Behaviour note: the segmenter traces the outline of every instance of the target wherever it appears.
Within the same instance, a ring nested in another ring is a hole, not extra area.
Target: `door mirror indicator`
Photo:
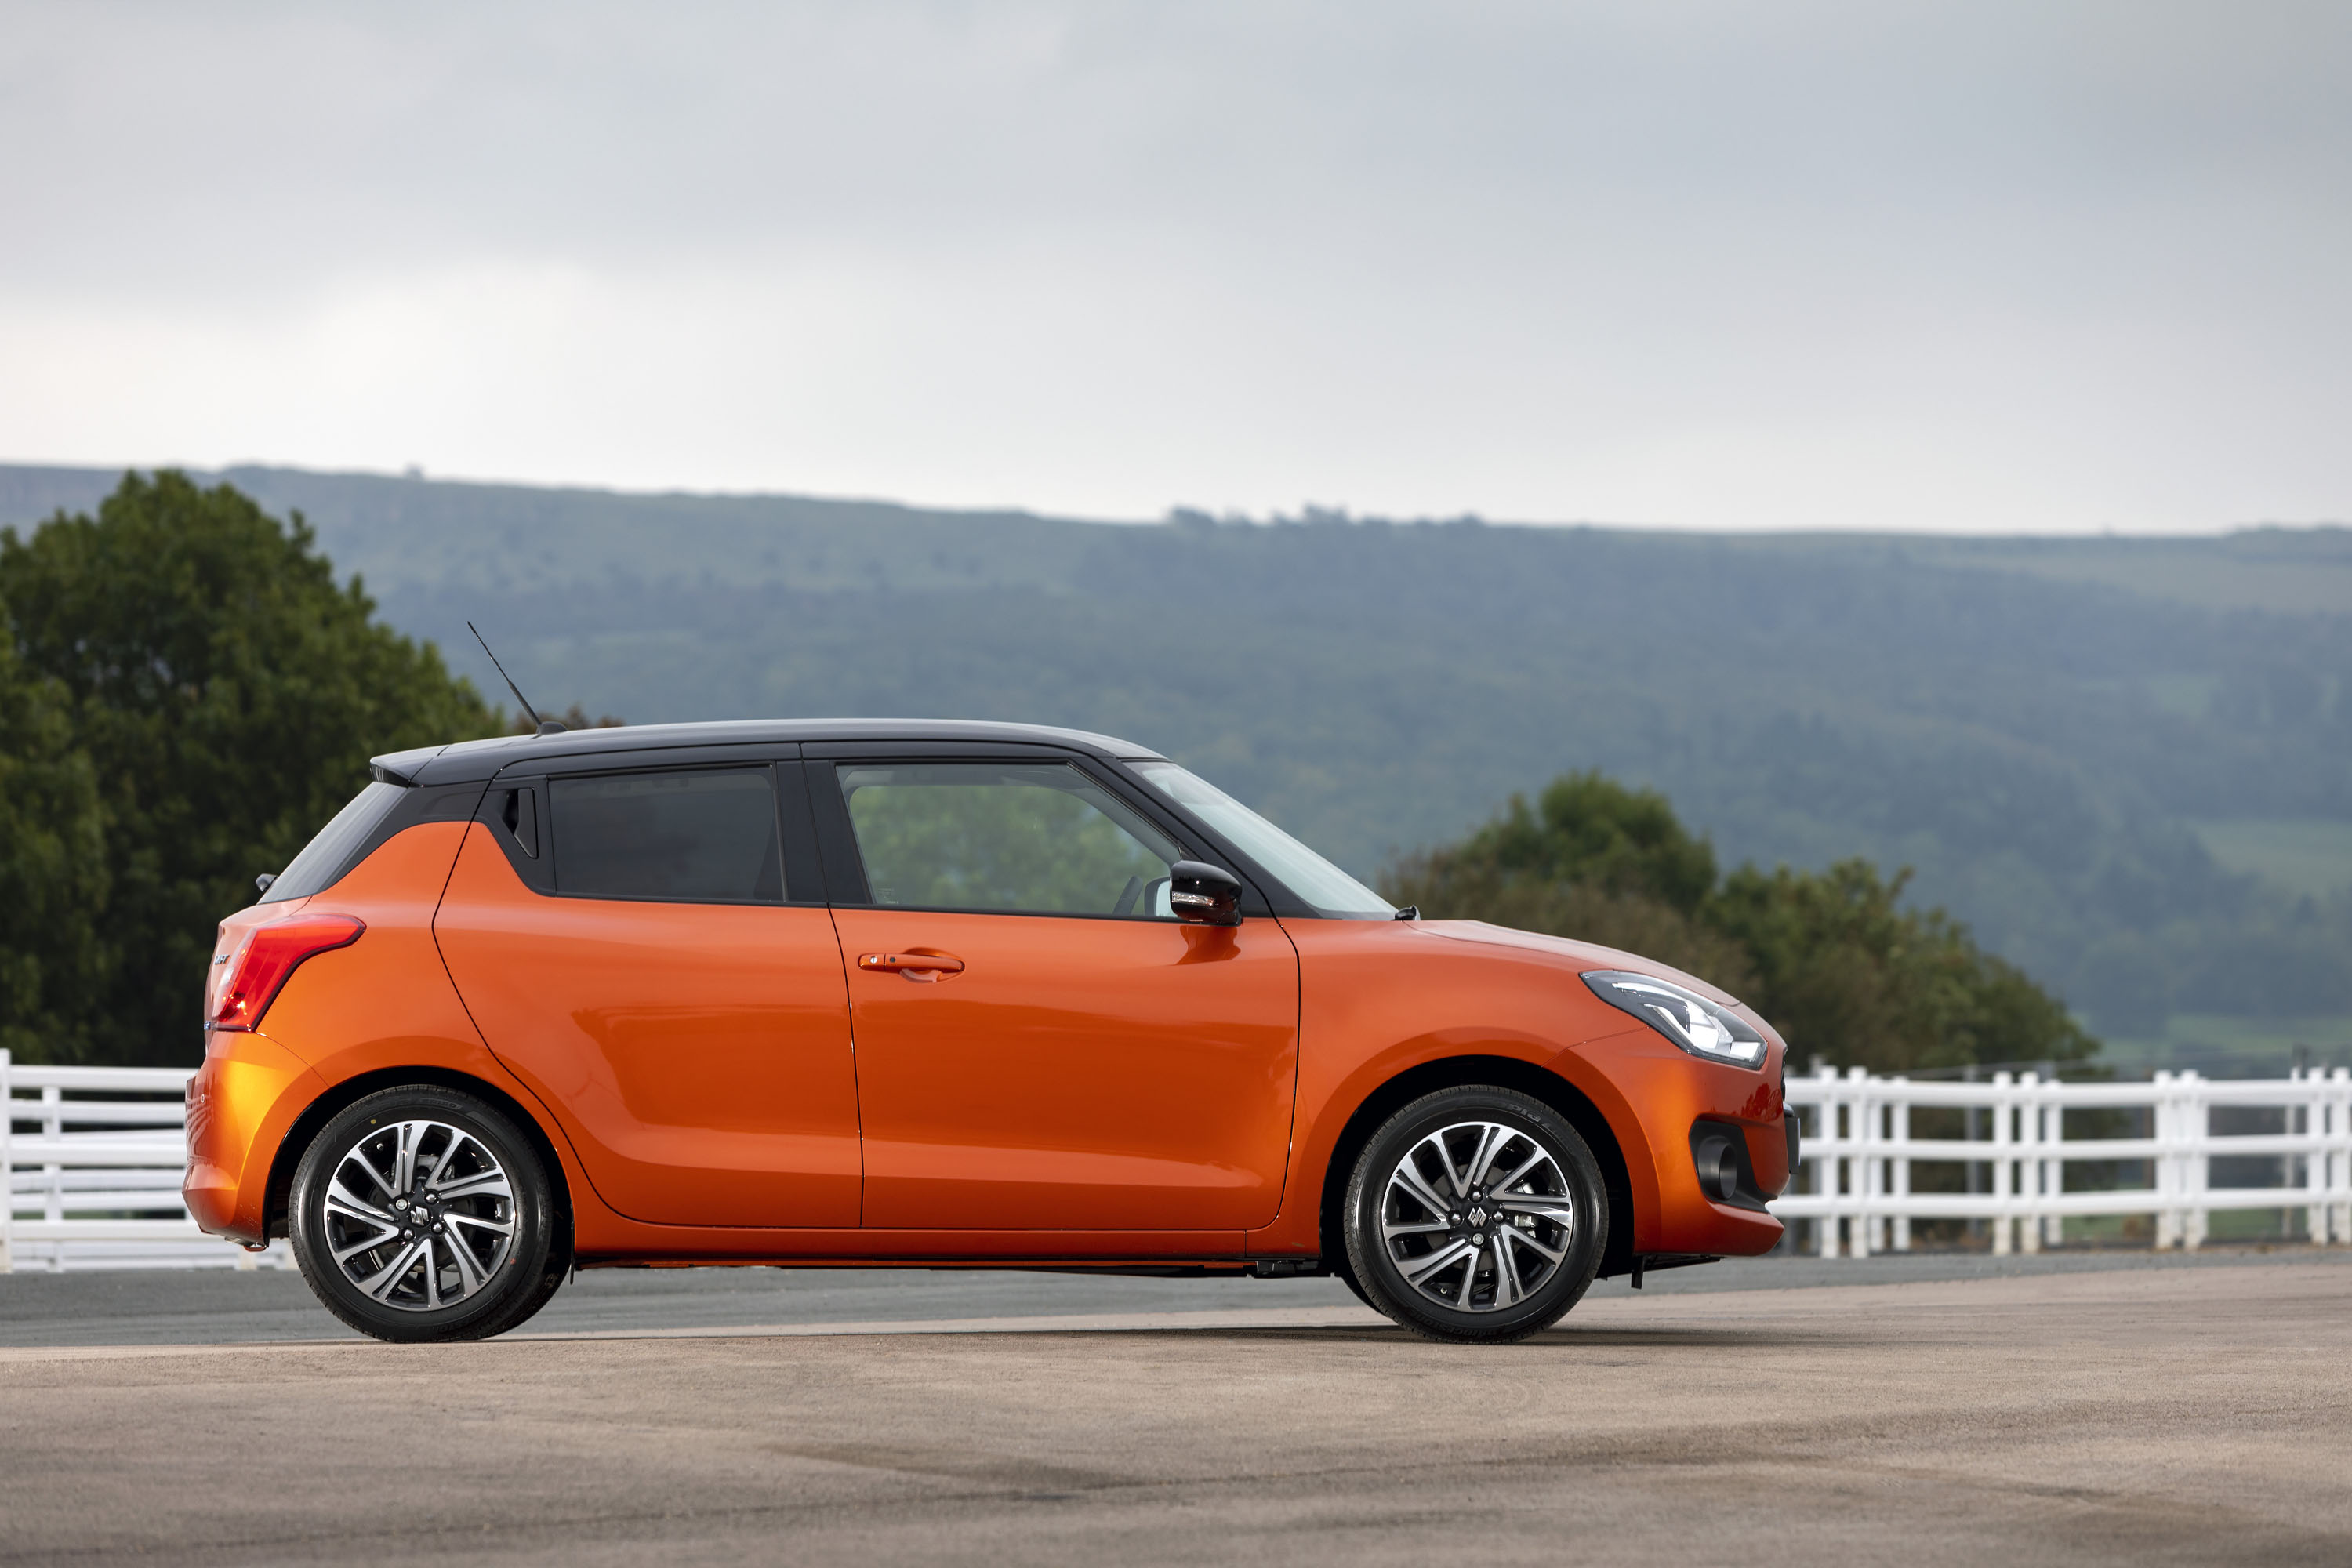
[[[1168,895],[1171,909],[1178,919],[1188,923],[1223,927],[1238,926],[1244,921],[1239,908],[1241,885],[1236,877],[1218,867],[1200,861],[1182,860],[1171,867]]]

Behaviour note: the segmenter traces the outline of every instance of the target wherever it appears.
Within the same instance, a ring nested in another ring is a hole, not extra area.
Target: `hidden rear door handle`
[[[866,953],[857,960],[860,970],[899,973],[910,981],[933,982],[961,972],[966,968],[961,960],[950,954],[911,951],[903,952]]]

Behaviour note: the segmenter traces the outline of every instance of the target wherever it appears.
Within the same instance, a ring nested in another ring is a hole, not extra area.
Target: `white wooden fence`
[[[2060,1244],[2068,1217],[2147,1215],[2158,1247],[2200,1246],[2213,1213],[2274,1210],[2314,1243],[2352,1243],[2352,1072],[2342,1068],[2270,1080],[2208,1080],[2193,1073],[2158,1073],[2147,1083],[2064,1083],[2002,1073],[1979,1083],[1926,1082],[1828,1069],[1787,1080],[1788,1100],[1803,1111],[1803,1180],[1770,1207],[1785,1220],[1810,1222],[1812,1249],[1827,1257],[1910,1250],[1915,1220],[1985,1221],[1995,1253]],[[184,1069],[18,1067],[0,1050],[0,1172],[6,1173],[8,1202],[0,1205],[0,1272],[12,1268],[291,1267],[282,1240],[260,1256],[197,1231],[178,1192],[184,1166]],[[2127,1137],[2067,1137],[2066,1112],[2107,1110],[2146,1126]],[[2277,1184],[2215,1186],[2210,1178],[2214,1159],[2274,1162]],[[1931,1139],[1912,1136],[1914,1111],[1960,1110],[1981,1136]],[[1914,1191],[1914,1165],[1977,1170],[1979,1192]],[[2211,1112],[2223,1107],[2271,1110],[2280,1131],[2214,1133]],[[2070,1164],[2101,1185],[2066,1181]]]
[[[0,1121],[0,1170],[6,1177],[7,1201],[0,1206],[0,1273],[15,1268],[291,1267],[282,1240],[260,1256],[201,1232],[187,1215],[180,1191],[185,1163],[184,1097],[190,1069],[16,1066],[0,1050],[0,1097],[8,1113]]]
[[[1999,1072],[1984,1082],[1924,1082],[1825,1068],[1787,1080],[1787,1100],[1803,1110],[1802,1184],[1769,1206],[1784,1220],[1811,1221],[1812,1251],[1830,1257],[1909,1250],[1916,1220],[1984,1221],[1993,1252],[2031,1251],[2063,1241],[2067,1218],[2147,1215],[2157,1248],[2200,1247],[2216,1213],[2276,1211],[2282,1234],[2317,1243],[2352,1243],[2352,1068],[2297,1070],[2283,1080],[2209,1080],[2193,1072],[2157,1072],[2148,1083],[2066,1083]],[[1969,1137],[1914,1137],[1913,1114],[1920,1110],[1960,1110]],[[1914,1191],[1915,1164],[1937,1163],[1948,1176],[1973,1169],[1975,1191]],[[2068,1137],[2067,1112],[2108,1111],[2132,1136]],[[2276,1170],[2276,1184],[2213,1184],[2215,1160]],[[2235,1110],[2265,1113],[2236,1119],[2276,1121],[2278,1131],[2214,1132],[2214,1111]],[[2070,1184],[2068,1167],[2088,1167]]]

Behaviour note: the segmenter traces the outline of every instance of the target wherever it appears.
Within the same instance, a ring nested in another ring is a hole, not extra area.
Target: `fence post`
[[[2056,1247],[2064,1244],[2064,1215],[2055,1200],[2065,1191],[2063,1145],[2065,1141],[2064,1105],[2061,1084],[2053,1070],[2042,1095],[2041,1136],[2044,1149],[2051,1152],[2042,1163],[2042,1191],[2045,1212],[2042,1220],[2043,1246]]]
[[[2151,1074],[2150,1132],[2158,1148],[2151,1165],[2156,1205],[2154,1247],[2158,1251],[2170,1249],[2179,1242],[2179,1217],[2176,1197],[2178,1183],[2175,1168],[2172,1072],[2159,1068]]]
[[[63,1220],[62,1166],[51,1163],[43,1167],[45,1180],[44,1217],[53,1225]],[[52,1084],[44,1087],[41,1092],[43,1113],[41,1121],[42,1135],[54,1145],[62,1137],[62,1122],[58,1109],[61,1102],[61,1089]],[[53,1241],[50,1245],[50,1272],[63,1272],[65,1247]]]
[[[1878,1150],[1879,1100],[1873,1094],[1868,1069],[1856,1066],[1849,1069],[1849,1083],[1854,1097],[1851,1114],[1856,1156],[1853,1186],[1855,1202],[1850,1245],[1851,1255],[1861,1258],[1880,1250],[1878,1205],[1874,1201],[1882,1190]]]
[[[2305,1239],[2308,1242],[2319,1241],[2324,1236],[2326,1217],[2320,1194],[2324,1188],[2324,1145],[2319,1142],[2323,1124],[2322,1103],[2319,1091],[2323,1069],[2291,1067],[2288,1077],[2297,1097],[2284,1111],[2284,1131],[2304,1141],[2302,1185],[2307,1197],[2305,1208]],[[2294,1184],[2291,1155],[2282,1161],[2282,1185],[2290,1187]],[[2291,1221],[2291,1213],[2283,1215],[2283,1221]]]
[[[2327,1147],[2321,1159],[2328,1167],[2328,1241],[2352,1241],[2352,1068],[2339,1068],[2329,1075],[2326,1093]]]
[[[1990,1196],[1994,1215],[1991,1233],[1991,1253],[2005,1256],[2012,1250],[2011,1187],[2011,1075],[2006,1070],[1996,1072],[1993,1078],[1991,1191]]]
[[[2046,1167],[2042,1152],[2040,1077],[2036,1071],[2028,1071],[2021,1076],[2018,1117],[2020,1142],[2024,1156],[2018,1163],[2019,1205],[2021,1210],[2018,1224],[2019,1250],[2027,1253],[2038,1253],[2041,1247],[2042,1206],[2039,1200]]]
[[[1839,1237],[1841,1222],[1837,1199],[1843,1189],[1841,1180],[1843,1162],[1836,1152],[1839,1146],[1841,1102],[1836,1089],[1838,1075],[1835,1068],[1825,1063],[1817,1068],[1814,1079],[1821,1096],[1820,1107],[1822,1121],[1821,1153],[1817,1158],[1818,1192],[1828,1200],[1823,1205],[1826,1212],[1816,1220],[1816,1256],[1829,1258],[1840,1256]]]
[[[12,1140],[13,1131],[13,1091],[11,1072],[12,1052],[0,1047],[0,1274],[13,1272],[13,1238],[15,1205]]]
[[[2205,1079],[2194,1068],[2184,1071],[2180,1079],[2186,1089],[2185,1106],[2189,1152],[2186,1157],[2187,1191],[2189,1198],[2186,1247],[2192,1249],[2201,1247],[2209,1233],[2210,1213],[2204,1203],[2210,1187],[2210,1107],[2201,1089]]]
[[[1911,1248],[1911,1220],[1907,1211],[1907,1203],[1911,1191],[1911,1161],[1908,1152],[1903,1152],[1892,1159],[1890,1172],[1895,1192],[1898,1198],[1898,1212],[1892,1221],[1892,1245],[1895,1251],[1906,1252]],[[1893,1137],[1900,1143],[1907,1145],[1911,1135],[1911,1105],[1907,1096],[1908,1077],[1899,1077],[1892,1080],[1900,1098],[1889,1108]]]

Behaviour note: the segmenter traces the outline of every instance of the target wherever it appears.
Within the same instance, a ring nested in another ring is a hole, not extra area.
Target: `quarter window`
[[[1171,864],[1183,856],[1179,847],[1079,770],[1067,764],[906,763],[839,767],[837,771],[872,898],[879,905],[962,910],[1168,919],[1167,881]]]
[[[370,783],[340,812],[282,871],[257,901],[267,904],[310,896],[331,885],[350,869],[354,854],[382,825],[406,792],[403,787],[380,781]]]
[[[565,894],[661,901],[781,902],[784,897],[773,786],[768,770],[740,768],[554,779],[550,784],[556,891]]]

